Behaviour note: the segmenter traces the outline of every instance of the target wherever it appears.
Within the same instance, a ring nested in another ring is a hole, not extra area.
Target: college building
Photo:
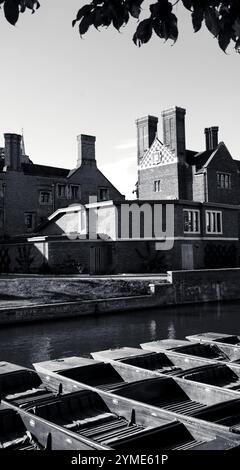
[[[120,193],[102,173],[97,166],[95,151],[95,137],[81,134],[77,137],[78,153],[76,167],[72,169],[68,169],[36,164],[26,155],[23,136],[9,133],[4,135],[5,145],[0,151],[0,238],[6,239],[20,235],[28,235],[36,232],[49,216],[59,208],[78,203],[84,204],[89,202],[89,196],[96,196],[99,201],[125,198]]]
[[[24,270],[28,272],[79,273],[101,274],[159,272],[170,270],[185,270],[235,267],[240,265],[239,239],[240,189],[240,162],[232,157],[224,143],[218,141],[218,127],[205,128],[205,148],[200,152],[186,149],[185,128],[185,109],[175,107],[162,112],[163,126],[163,139],[159,139],[157,129],[158,119],[152,115],[137,120],[137,145],[138,179],[136,189],[136,199],[127,201],[110,185],[105,198],[98,192],[98,200],[92,203],[87,203],[86,199],[76,200],[74,205],[61,200],[44,221],[35,234],[31,233],[27,238],[5,241],[1,248],[2,270],[14,272]],[[98,190],[107,187],[107,183],[92,182]],[[76,184],[76,180],[70,180],[62,184]],[[79,182],[83,191],[84,181]],[[43,189],[38,187],[38,193]]]

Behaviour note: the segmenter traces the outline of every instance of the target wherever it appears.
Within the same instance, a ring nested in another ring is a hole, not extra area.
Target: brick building
[[[185,136],[185,109],[176,107],[162,112],[163,126],[163,142],[160,141],[157,135],[158,118],[149,116],[137,120],[138,168],[138,191],[139,199],[148,199],[159,200],[163,199],[221,203],[226,204],[240,204],[240,161],[233,158],[223,142],[218,143],[218,127],[205,128],[205,149],[199,152],[186,149]]]
[[[33,233],[47,218],[52,213],[59,208],[78,203],[84,204],[89,202],[89,196],[96,196],[98,200],[119,199],[125,198],[120,193],[102,173],[98,168],[95,155],[95,136],[81,135],[77,136],[78,148],[78,157],[76,166],[73,170],[68,169],[35,164],[25,154],[23,137],[16,134],[5,134],[5,147],[0,149],[0,237],[8,237]]]
[[[158,118],[149,116],[137,120],[138,166],[138,181],[137,186],[138,198],[134,201],[125,201],[119,193],[109,190],[109,201],[100,200],[93,204],[86,204],[86,198],[81,201],[84,205],[77,205],[67,208],[66,200],[62,200],[39,230],[37,236],[30,236],[27,241],[21,240],[3,244],[0,253],[0,261],[7,271],[20,271],[37,272],[47,267],[52,272],[118,273],[125,272],[160,272],[168,270],[236,267],[240,265],[239,234],[240,194],[240,162],[232,157],[223,141],[218,144],[218,127],[205,128],[205,149],[201,152],[186,149],[185,138],[185,109],[176,107],[162,113],[163,121],[163,144],[157,136]],[[70,178],[74,173],[70,172],[64,181],[77,183]],[[156,233],[156,224],[161,219],[161,229]],[[165,243],[170,245],[163,249]]]

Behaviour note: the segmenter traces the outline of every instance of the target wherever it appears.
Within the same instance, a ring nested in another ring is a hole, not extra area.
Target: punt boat
[[[202,360],[190,355],[190,359],[186,359],[182,354],[175,353],[167,350],[165,353],[147,352],[136,348],[125,348],[112,349],[91,353],[92,357],[97,360],[108,362],[122,371],[126,368],[135,372],[136,378],[146,378],[142,371],[148,371],[149,375],[156,376],[169,375],[173,376],[177,382],[179,378],[226,388],[232,390],[240,391],[240,368],[233,370],[225,363]]]
[[[58,390],[60,382],[64,394],[78,390],[90,389],[98,392],[104,400],[110,400],[110,404],[116,401],[119,407],[119,400],[122,399],[122,406],[129,406],[129,401],[134,408],[134,403],[141,404],[149,416],[154,416],[165,417],[168,419],[179,419],[187,421],[196,416],[201,420],[201,412],[211,406],[222,402],[231,401],[235,399],[239,401],[240,408],[240,394],[235,391],[229,390],[214,386],[191,381],[180,378],[163,375],[150,378],[145,378],[135,373],[135,368],[123,367],[121,363],[116,361],[114,363],[114,368],[123,375],[132,379],[118,384],[107,390],[102,387],[103,379],[99,388],[93,376],[94,385],[90,385],[83,382],[81,375],[82,365],[82,358],[73,357],[75,358],[65,358],[59,361],[54,360],[35,364],[34,365],[43,382],[54,390]],[[87,374],[86,369],[84,372],[84,381]],[[150,372],[142,369],[143,374]],[[91,365],[89,371],[89,376],[91,373]],[[75,367],[72,367],[74,362]],[[113,366],[113,363],[108,365]]]
[[[29,413],[25,410],[3,400],[0,406],[0,450],[4,450],[8,451],[15,450],[75,450],[109,450],[109,447],[104,446],[100,446],[97,442],[93,442],[86,437],[81,437],[74,433],[55,424],[49,422],[41,418]]]
[[[184,424],[177,420],[161,423],[158,418],[151,417],[151,421],[137,403],[132,409],[132,403],[128,401],[128,406],[122,411],[121,403],[117,414],[116,409],[108,405],[105,400],[97,393],[91,390],[82,390],[82,391],[59,396],[47,402],[38,404],[25,410],[35,420],[40,419],[70,431],[81,439],[86,439],[105,448],[124,451],[128,449],[156,448],[160,450],[201,450],[205,449],[214,450],[228,450],[240,448],[240,439],[235,439],[235,436],[227,432],[221,435],[214,431],[208,429],[203,425]]]
[[[179,344],[179,340],[164,339],[140,344],[141,348],[145,350],[159,352],[172,351],[190,356],[195,356],[216,361],[229,361],[229,356],[215,344],[204,344],[199,342],[195,342],[185,341],[185,344]]]
[[[33,403],[42,400],[46,400],[54,396],[53,392],[46,387],[42,382],[36,371],[19,366],[18,365],[6,362],[0,362],[0,399],[4,399],[17,405],[22,408],[29,403]]]
[[[0,407],[0,450],[40,450],[41,446],[39,446],[38,442],[29,432],[18,412],[13,410],[8,407],[1,404]]]
[[[206,332],[208,333],[202,333],[197,335],[193,335],[187,336],[187,339],[193,343],[197,342],[205,345],[216,346],[225,354],[229,357],[230,360],[240,364],[240,336],[220,333]]]

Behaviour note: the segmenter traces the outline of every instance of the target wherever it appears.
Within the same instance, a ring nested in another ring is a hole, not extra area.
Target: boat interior
[[[194,416],[194,414],[207,406],[207,403],[204,403],[201,397],[196,400],[192,399],[187,392],[184,391],[181,386],[170,377],[160,377],[158,378],[143,380],[124,385],[113,392],[120,396],[121,396],[142,402],[171,412],[183,414],[187,416]],[[200,395],[198,388],[197,396]]]
[[[54,396],[53,392],[47,389],[36,372],[32,370],[18,366],[17,365],[5,362],[0,362],[0,398],[8,401],[23,407],[30,403],[41,400],[48,399]]]
[[[208,422],[213,422],[228,427],[231,432],[236,434],[240,434],[240,399],[234,399],[213,405],[201,411],[201,414],[196,413],[195,417],[199,417],[199,418]]]
[[[0,405],[0,450],[39,450],[40,448],[38,443],[27,429],[22,419],[18,413],[14,410],[10,409],[3,405]]]
[[[225,438],[217,436],[212,432],[205,433],[196,429],[194,431],[182,423],[175,420],[162,424],[157,420],[152,419],[152,424],[150,427],[148,418],[145,419],[140,409],[133,408],[130,402],[128,413],[119,414],[109,408],[102,398],[97,393],[87,390],[59,396],[50,402],[40,404],[27,410],[31,413],[46,420],[64,427],[82,437],[87,438],[102,445],[108,446],[113,449],[123,450],[135,448],[155,448],[169,450],[187,450],[201,447],[205,442],[214,449],[221,444],[224,439],[226,448],[231,448],[238,445]]]
[[[108,350],[92,353],[93,356],[100,360],[103,359],[111,361],[114,367],[133,366],[133,368],[142,369],[159,373],[178,377],[193,381],[227,388],[233,390],[240,390],[240,368],[234,368],[234,365],[231,365],[232,369],[226,364],[212,360],[199,359],[194,356],[190,356],[186,359],[184,355],[175,352],[167,351],[165,353],[147,352],[144,354],[132,355],[122,358],[125,352],[126,354],[125,348],[114,350]],[[141,376],[138,370],[136,370],[136,375]],[[118,357],[121,359],[112,359],[112,357]]]
[[[131,442],[148,445],[154,440],[159,430],[162,430],[162,426],[152,427],[144,426],[144,418],[138,422],[138,414],[133,408],[129,414],[128,420],[124,415],[119,415],[111,410],[97,393],[90,390],[86,390],[64,395],[57,397],[50,402],[41,404],[28,409],[29,412],[46,420],[64,427],[69,430],[79,435],[104,445],[114,448],[118,448],[121,444],[124,445]]]
[[[213,385],[215,386],[227,388],[231,390],[240,390],[240,376],[229,367],[226,364],[216,363],[214,364],[204,365],[204,366],[183,371],[178,376],[187,380]]]
[[[170,348],[172,352],[173,351],[183,354],[195,356],[213,360],[218,361],[229,361],[229,356],[224,352],[215,344],[187,342],[187,344]],[[164,346],[162,346],[161,341],[159,341],[160,345],[156,344],[158,342],[148,343],[141,344],[142,349],[160,351],[164,352]]]
[[[185,338],[189,339],[187,340],[194,341],[218,342],[233,345],[240,345],[240,337],[236,335],[231,335],[219,333],[207,332],[208,333],[204,333],[196,335],[190,335]]]
[[[120,373],[116,371],[114,367],[110,364],[101,363],[97,363],[87,366],[82,367],[79,360],[79,367],[75,367],[71,369],[63,370],[60,372],[61,376],[92,386],[97,387],[103,390],[110,390],[115,389],[125,383],[126,378],[122,377]]]

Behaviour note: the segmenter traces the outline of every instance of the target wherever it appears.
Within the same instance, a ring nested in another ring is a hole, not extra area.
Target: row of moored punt
[[[77,449],[82,450],[143,449],[156,448],[160,450],[227,450],[240,448],[240,336],[212,333],[188,336],[186,340],[161,340],[143,344],[138,348],[127,347],[90,353],[93,358],[71,357],[34,364],[33,370],[5,362],[0,362],[0,449],[13,450],[54,450]]]

